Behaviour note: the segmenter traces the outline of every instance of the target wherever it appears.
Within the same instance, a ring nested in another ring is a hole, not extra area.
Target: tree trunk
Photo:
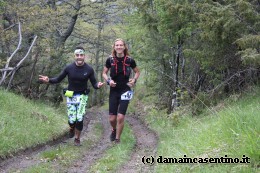
[[[98,29],[96,45],[95,61],[95,69],[97,80],[99,81],[98,75],[99,73],[99,68],[100,64],[99,62],[100,46],[101,34],[102,28],[102,24],[101,20],[99,20],[98,25]],[[93,104],[94,105],[96,105],[98,103],[97,90],[94,90],[93,95],[93,100],[92,98]]]
[[[35,68],[38,61],[39,51],[37,51],[34,57],[34,61],[31,72],[30,77],[27,88],[27,92],[26,97],[33,98],[35,97],[32,95],[32,88],[31,88],[33,77],[35,74]]]
[[[178,107],[179,105],[179,73],[180,59],[181,49],[181,45],[180,42],[177,46],[177,54],[176,59],[175,74],[175,102],[174,107]]]

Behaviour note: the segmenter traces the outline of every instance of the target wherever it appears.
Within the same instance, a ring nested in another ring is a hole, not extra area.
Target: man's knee
[[[80,131],[84,130],[83,129],[83,121],[77,121],[75,125],[75,128]]]

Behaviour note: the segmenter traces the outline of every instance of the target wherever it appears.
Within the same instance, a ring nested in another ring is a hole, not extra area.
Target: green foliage
[[[126,19],[128,21],[127,36],[133,42],[134,56],[142,63],[141,66],[145,71],[146,83],[160,98],[157,100],[163,100],[162,104],[170,106],[168,98],[172,98],[172,94],[175,89],[176,65],[176,59],[178,54],[181,62],[184,62],[184,70],[178,70],[179,85],[194,95],[198,92],[207,93],[212,91],[218,93],[229,93],[240,90],[257,79],[257,75],[252,76],[246,81],[245,84],[237,81],[243,81],[243,77],[234,74],[243,74],[240,72],[244,70],[243,75],[250,76],[246,69],[259,69],[259,17],[257,8],[260,5],[255,1],[249,1],[243,0],[235,1],[231,0],[227,1],[192,1],[166,0],[156,0],[152,1],[147,0],[143,1],[135,1],[132,5],[134,9]]]
[[[206,47],[202,52],[206,53],[204,57],[207,57],[211,59],[201,59],[201,61],[209,62],[204,65],[216,66],[216,64],[221,64],[221,68],[228,68],[230,63],[225,62],[232,62],[232,63],[240,61],[240,57],[236,56],[238,52],[242,54],[244,57],[248,57],[253,54],[257,56],[257,54],[253,53],[249,54],[244,51],[239,52],[237,48],[232,46],[235,41],[242,49],[256,49],[256,47],[259,47],[259,43],[257,33],[257,28],[259,21],[259,15],[254,15],[257,13],[254,8],[253,4],[246,1],[240,0],[241,1],[231,2],[227,2],[224,4],[202,4],[201,7],[203,12],[199,14],[200,20],[202,21],[198,24],[202,30],[201,34],[201,41],[203,41],[211,46],[211,50]],[[253,34],[255,38],[250,37],[251,34]],[[235,63],[236,67],[239,64]],[[231,54],[231,56],[225,56]],[[221,58],[224,57],[225,59]]]
[[[0,0],[0,14],[1,14],[3,10],[3,6],[4,8],[6,4],[4,0]]]
[[[19,37],[17,30],[17,22],[20,21],[22,30],[22,45],[19,51],[9,65],[13,67],[20,57],[23,57],[31,43],[33,36],[37,35],[38,39],[24,65],[19,70],[14,77],[13,84],[11,89],[21,93],[26,93],[26,97],[37,98],[43,95],[48,97],[43,97],[55,102],[59,101],[62,85],[49,87],[45,85],[41,87],[38,82],[38,74],[47,75],[51,77],[57,76],[67,63],[73,61],[73,49],[79,45],[84,46],[88,53],[88,57],[92,62],[88,61],[94,68],[100,81],[100,74],[104,63],[104,59],[111,51],[111,38],[114,40],[118,34],[123,31],[117,19],[109,16],[116,11],[120,13],[116,8],[109,8],[112,6],[118,5],[119,1],[115,2],[93,3],[88,0],[81,1],[75,0],[71,0],[69,3],[60,1],[55,3],[54,1],[21,1],[16,0],[12,1],[5,1],[5,7],[3,13],[9,18],[4,18],[3,24],[0,28],[5,30],[0,33],[1,43],[1,54],[11,55],[16,48]],[[100,26],[101,29],[98,34],[97,26]]]
[[[249,64],[258,67],[260,64],[260,54],[258,48],[259,50],[260,42],[260,36],[258,35],[246,35],[241,38],[236,40],[236,42],[235,43],[239,45],[239,46],[242,50],[237,53],[240,54],[242,59],[245,64]]]
[[[257,74],[252,76],[245,69],[259,69],[259,17],[258,2],[242,0],[214,1],[203,0],[199,1],[177,0],[134,0],[130,3],[124,0],[116,1],[104,1],[100,3],[93,3],[87,0],[81,1],[81,6],[77,8],[75,0],[66,3],[60,1],[51,5],[43,1],[24,1],[19,4],[17,0],[12,1],[3,1],[5,8],[0,8],[11,18],[3,21],[3,27],[7,28],[19,20],[22,22],[23,40],[22,48],[11,63],[13,66],[18,59],[24,55],[30,44],[31,38],[35,35],[39,36],[35,48],[30,55],[27,62],[16,74],[12,88],[33,98],[46,94],[50,100],[57,101],[60,96],[60,91],[63,86],[40,86],[37,82],[38,73],[55,77],[65,65],[72,60],[73,56],[72,52],[74,47],[79,44],[85,47],[88,52],[89,63],[94,66],[99,80],[105,58],[111,51],[111,44],[116,37],[124,37],[129,45],[131,56],[136,59],[140,68],[145,75],[144,79],[146,84],[151,88],[153,93],[158,96],[158,100],[162,102],[162,108],[169,107],[172,94],[177,88],[175,78],[178,77],[180,86],[191,93],[215,91],[216,86],[222,93],[226,87],[217,87],[224,83],[229,89],[224,92],[238,91],[259,78]],[[10,55],[15,48],[18,36],[16,25],[0,33],[2,48],[1,52],[5,55]],[[74,30],[69,38],[64,37],[71,26]],[[176,57],[180,57],[179,71],[176,70]],[[69,24],[76,19],[77,21],[73,27]],[[33,79],[28,87],[27,83],[29,78]],[[251,76],[246,78],[242,76]]]
[[[0,60],[0,66],[3,67],[6,63],[6,61],[1,59]],[[1,57],[1,56],[0,55],[0,57]]]
[[[161,34],[166,37],[170,37],[171,40],[170,44],[176,43],[178,40],[178,38],[182,38],[182,42],[185,38],[190,36],[193,29],[196,26],[195,23],[196,18],[194,18],[194,12],[192,7],[191,4],[186,1],[173,2],[167,1],[156,1],[158,9],[157,13],[158,13],[159,20],[158,24],[159,22],[158,28]]]

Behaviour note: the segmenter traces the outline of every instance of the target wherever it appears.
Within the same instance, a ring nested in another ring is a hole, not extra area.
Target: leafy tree
[[[149,76],[147,84],[152,83],[154,87],[154,92],[159,94],[159,98],[164,101],[170,111],[173,104],[169,104],[170,99],[165,98],[171,95],[173,99],[173,93],[177,94],[181,91],[187,90],[194,99],[198,92],[206,92],[212,96],[221,95],[221,93],[229,93],[243,89],[243,87],[259,80],[259,65],[258,61],[259,51],[259,2],[242,0],[236,1],[231,0],[227,1],[215,1],[205,0],[201,1],[183,0],[146,0],[142,1],[134,1],[132,11],[130,11],[131,17],[127,18],[129,25],[128,37],[132,39],[137,51],[136,56],[140,57],[140,60],[144,60],[146,67],[150,65],[147,69],[154,77]]]
[[[21,21],[23,39],[21,48],[10,63],[11,67],[24,55],[30,46],[34,36],[38,36],[37,42],[33,49],[31,54],[19,69],[16,74],[12,84],[11,89],[23,94],[28,97],[33,98],[44,98],[57,103],[61,102],[61,90],[65,85],[61,84],[57,85],[41,85],[37,82],[38,74],[44,74],[50,76],[56,76],[66,64],[72,61],[74,48],[79,45],[85,47],[88,52],[89,59],[88,63],[94,66],[98,79],[102,81],[101,74],[104,62],[104,57],[111,53],[111,44],[116,37],[120,30],[117,25],[119,21],[117,16],[121,13],[117,4],[121,2],[105,1],[73,0],[71,1],[64,0],[56,1],[25,1],[15,0],[13,1],[6,1],[6,5],[1,16],[3,19],[3,32],[1,32],[1,62],[4,62],[11,54],[15,50],[18,37],[17,32],[17,21]],[[94,91],[92,104],[96,104],[104,99],[105,89],[98,97]],[[3,84],[7,86],[7,81]]]

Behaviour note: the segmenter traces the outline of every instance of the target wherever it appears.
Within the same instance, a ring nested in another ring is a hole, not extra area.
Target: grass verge
[[[63,110],[58,110],[52,107],[45,104],[32,101],[3,90],[0,90],[0,104],[1,108],[0,125],[0,157],[3,158],[20,150],[35,146],[39,144],[45,143],[51,139],[55,139],[66,131],[67,127],[67,121],[66,112]]]
[[[260,89],[258,87],[245,97],[241,97],[235,101],[228,100],[222,103],[222,107],[220,111],[213,114],[210,111],[206,114],[195,117],[187,115],[178,116],[173,118],[165,113],[152,108],[150,110],[146,120],[154,130],[158,132],[159,136],[158,150],[155,158],[156,172],[199,172],[197,173],[206,172],[259,172],[260,150],[260,141],[259,137],[260,131],[260,118],[259,114],[260,106],[260,101],[259,97],[260,93]],[[183,157],[190,158],[200,158],[206,160],[212,158],[223,158],[240,159],[241,162],[244,157],[250,158],[250,163],[181,163],[171,163],[171,158],[177,158],[178,161],[183,161]],[[157,163],[164,161],[168,163]]]

